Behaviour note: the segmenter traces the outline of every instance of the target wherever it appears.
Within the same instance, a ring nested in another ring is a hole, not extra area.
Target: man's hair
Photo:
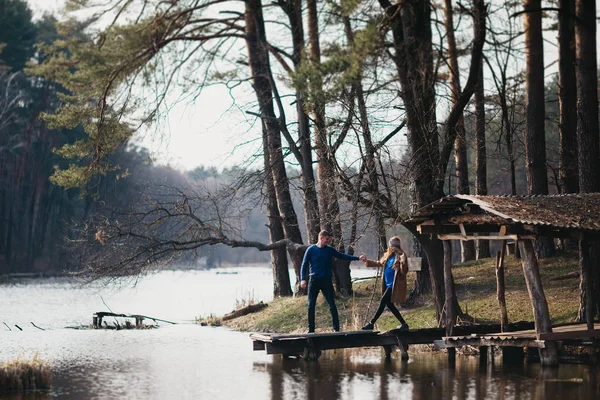
[[[320,237],[330,237],[332,236],[330,232],[326,230],[321,230],[318,235]]]

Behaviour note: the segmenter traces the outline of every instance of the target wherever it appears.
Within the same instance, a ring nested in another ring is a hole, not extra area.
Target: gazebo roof
[[[580,237],[584,234],[600,236],[600,193],[582,193],[580,194],[519,196],[488,196],[452,195],[444,197],[416,211],[404,224],[414,225],[419,232],[445,234],[459,233],[464,236],[480,232],[495,232],[503,227],[516,235],[559,236]]]

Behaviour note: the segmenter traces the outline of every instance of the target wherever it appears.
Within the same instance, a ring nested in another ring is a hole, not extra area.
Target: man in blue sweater
[[[339,318],[337,309],[335,303],[334,290],[332,282],[332,266],[333,258],[350,261],[354,261],[358,260],[365,261],[367,256],[362,255],[358,257],[338,252],[336,249],[329,245],[331,239],[331,235],[328,231],[322,230],[318,236],[318,242],[308,247],[304,256],[301,268],[301,277],[300,288],[307,288],[307,279],[310,278],[308,282],[308,333],[314,333],[315,329],[315,310],[316,302],[319,291],[322,292],[329,306],[332,317],[333,330],[339,333]]]

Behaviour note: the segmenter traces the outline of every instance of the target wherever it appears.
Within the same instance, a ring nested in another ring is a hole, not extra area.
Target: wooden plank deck
[[[591,343],[593,339],[600,338],[600,324],[595,324],[594,330],[588,330],[586,324],[568,324],[553,327],[553,333],[540,334],[538,338],[534,329],[486,334],[457,335],[449,337],[444,337],[440,340],[433,341],[437,348],[454,348],[468,345],[478,347],[487,346],[510,347],[532,347],[545,348],[546,342],[561,342],[565,344],[585,345]]]
[[[283,334],[273,333],[254,333],[249,336],[253,342],[253,350],[258,351],[265,350],[267,354],[281,354],[285,356],[303,356],[310,359],[317,359],[322,350],[363,347],[383,347],[388,357],[391,352],[392,346],[398,346],[404,359],[408,358],[408,346],[414,344],[431,344],[442,339],[445,334],[444,328],[429,328],[405,331],[391,330],[386,332],[372,331],[356,331],[324,333]],[[487,325],[457,326],[453,331],[460,335],[482,334],[500,331],[500,324]],[[533,329],[533,322],[520,322],[508,325],[513,329]]]

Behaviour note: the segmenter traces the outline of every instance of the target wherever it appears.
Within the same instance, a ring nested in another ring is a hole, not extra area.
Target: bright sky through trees
[[[214,86],[204,90],[202,96],[194,101],[182,101],[172,106],[167,115],[162,116],[161,121],[157,126],[147,130],[143,136],[137,138],[138,142],[151,150],[158,163],[171,165],[181,169],[192,169],[200,165],[220,168],[243,164],[253,160],[253,155],[261,148],[260,127],[250,125],[246,120],[245,110],[238,108],[227,89],[221,86]],[[34,18],[40,18],[45,12],[59,16],[64,0],[27,0],[34,14]],[[243,98],[243,94],[236,93],[236,97]],[[179,95],[174,94],[173,101]],[[254,121],[254,117],[249,118]]]

